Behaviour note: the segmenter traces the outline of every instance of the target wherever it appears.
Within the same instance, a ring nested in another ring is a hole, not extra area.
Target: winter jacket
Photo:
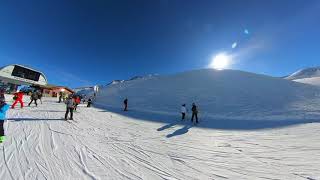
[[[74,100],[71,98],[70,98],[66,100],[65,103],[68,109],[69,108],[74,108]]]
[[[18,101],[19,99],[22,100],[23,99],[23,95],[25,95],[21,92],[16,93],[14,94],[17,98]]]
[[[182,106],[181,109],[181,113],[186,113],[187,111],[187,110],[185,106]]]
[[[31,98],[32,99],[36,100],[39,99],[38,93],[37,92],[33,92],[35,93],[32,93]]]
[[[192,107],[192,112],[194,113],[198,113],[197,107],[198,106],[194,105]]]
[[[81,100],[78,96],[76,99],[75,97],[75,103],[80,104]]]
[[[6,117],[6,113],[10,107],[9,105],[5,104],[3,104],[0,109],[0,121],[3,121]]]

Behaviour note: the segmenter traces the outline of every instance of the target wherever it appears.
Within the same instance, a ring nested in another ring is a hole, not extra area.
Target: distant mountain
[[[307,84],[315,85],[316,86],[320,86],[320,67],[310,67],[312,68],[308,68],[302,69],[284,78],[290,80],[291,80],[302,83]]]
[[[295,72],[287,77],[286,78],[286,79],[293,80],[299,79],[308,78],[320,77],[320,67],[310,67],[312,68],[307,68],[299,70],[296,72]]]

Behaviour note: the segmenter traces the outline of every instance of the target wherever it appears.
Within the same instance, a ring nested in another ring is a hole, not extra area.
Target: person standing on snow
[[[4,124],[4,121],[6,117],[6,113],[10,107],[10,106],[5,103],[5,99],[2,97],[0,97],[0,143],[3,143],[5,139],[4,126],[3,128]]]
[[[24,96],[23,92],[17,92],[15,93],[14,94],[14,98],[15,102],[12,104],[11,108],[14,109],[16,104],[19,102],[21,106],[22,109],[24,107],[23,98],[23,94]]]
[[[0,89],[0,98],[5,98],[5,97],[4,95],[5,91],[4,89]]]
[[[195,121],[194,120],[194,116],[196,119],[196,123],[198,123],[198,110],[196,105],[195,104],[194,102],[192,105],[192,117],[191,122]]]
[[[127,110],[128,106],[128,101],[127,97],[124,101],[124,111],[128,111],[128,108]]]
[[[184,103],[181,108],[182,120],[185,120],[185,116],[187,112],[186,106]]]
[[[91,107],[92,101],[92,100],[93,99],[89,98],[87,103],[87,107]]]
[[[65,102],[66,106],[65,120],[68,120],[68,115],[70,111],[70,116],[69,120],[73,120],[73,112],[75,103],[73,97],[72,99],[72,95],[71,94]]]
[[[74,100],[75,104],[74,111],[78,110],[77,109],[77,106],[80,104],[81,100],[79,96],[75,96]]]
[[[38,93],[38,97],[42,105],[42,99],[43,95],[41,91],[40,90],[36,93]]]
[[[59,99],[58,103],[61,103],[63,97],[63,93],[61,92],[59,92]]]
[[[28,106],[30,106],[34,100],[36,106],[36,108],[38,104],[37,103],[38,98],[39,100],[38,92],[36,91],[34,91],[31,95],[30,99],[31,98],[30,104],[29,102]]]

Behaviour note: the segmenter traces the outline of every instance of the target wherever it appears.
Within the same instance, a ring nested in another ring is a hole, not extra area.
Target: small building
[[[43,96],[50,97],[58,97],[61,92],[64,95],[69,95],[74,93],[75,92],[71,89],[67,87],[63,86],[47,85],[45,86],[40,86],[40,87],[42,90]]]

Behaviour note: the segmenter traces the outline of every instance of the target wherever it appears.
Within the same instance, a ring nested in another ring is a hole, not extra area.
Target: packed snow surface
[[[224,71],[200,70],[169,76],[154,77],[150,79],[138,79],[123,83],[108,86],[99,92],[93,108],[88,108],[81,104],[74,116],[74,121],[63,121],[65,105],[57,103],[57,99],[45,98],[43,103],[36,107],[17,108],[9,111],[5,129],[8,139],[0,146],[0,179],[71,179],[141,179],[146,180],[155,179],[201,179],[298,179],[320,179],[320,138],[319,134],[320,98],[316,87],[280,79],[237,71]],[[190,124],[190,112],[186,121],[181,121],[179,111],[181,103],[189,104],[194,101],[200,107],[200,125]],[[122,112],[122,101],[127,96],[129,100],[129,112]],[[27,96],[24,101],[30,101]],[[7,96],[9,103],[11,98]]]
[[[235,127],[235,129],[224,128],[217,123],[217,128],[199,128],[191,125],[189,121],[183,122],[172,119],[165,119],[161,122],[145,121],[129,117],[126,113],[135,114],[135,112],[113,112],[96,108],[87,108],[82,105],[74,115],[75,121],[65,121],[61,119],[64,114],[65,106],[52,99],[45,99],[43,104],[37,108],[33,107],[19,108],[9,111],[6,125],[7,141],[1,145],[0,175],[1,179],[130,179],[259,179],[320,179],[320,148],[319,123],[307,123],[303,121],[291,123],[288,118],[287,126],[280,122],[275,122],[256,128],[254,122],[243,121],[242,124],[226,125]],[[270,124],[274,129],[268,129]],[[242,126],[249,126],[243,129]]]

